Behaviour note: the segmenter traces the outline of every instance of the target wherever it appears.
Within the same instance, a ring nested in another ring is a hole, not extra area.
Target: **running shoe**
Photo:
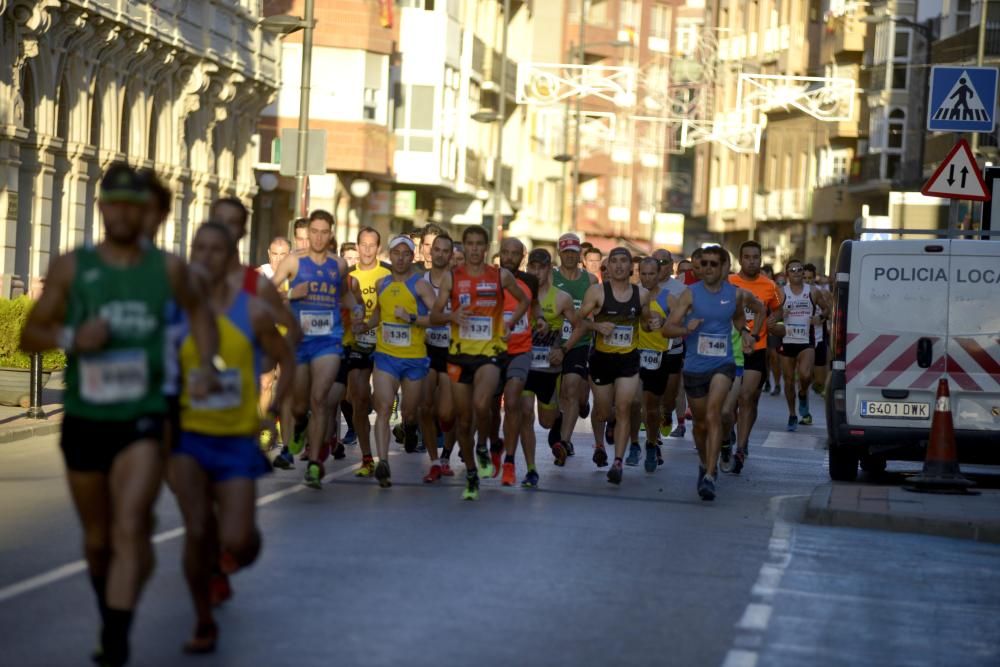
[[[492,476],[494,478],[498,476],[501,472],[502,464],[502,460],[501,451],[491,452],[491,461],[493,469]]]
[[[358,441],[357,435],[353,428],[349,426],[342,440],[343,444],[350,446],[356,445]]]
[[[664,463],[664,459],[662,453],[662,445],[658,442],[656,446],[656,451],[657,465],[661,467]]]
[[[521,486],[525,488],[537,488],[539,481],[539,475],[535,469],[529,469],[524,479],[521,483]]]
[[[284,470],[294,469],[294,459],[287,447],[283,447],[279,455],[275,457],[272,463],[273,467]]]
[[[633,442],[630,446],[629,452],[625,462],[626,465],[633,466],[638,466],[639,464],[642,453],[641,447],[639,443]]]
[[[485,478],[492,478],[494,470],[491,457],[489,452],[486,448],[476,450],[476,465],[478,476]],[[477,481],[477,489],[478,487],[478,479]]]
[[[405,432],[402,424],[396,424],[392,429],[392,434],[397,444],[404,444]]]
[[[780,395],[782,390],[781,391],[781,386],[780,384],[776,384],[772,390],[771,389],[770,395],[775,397]]]
[[[610,445],[614,445],[614,432],[616,421],[614,417],[606,422],[605,433],[605,438],[606,442]]]
[[[343,442],[338,442],[337,445],[333,451],[333,456],[334,460],[341,460],[346,458],[346,451]]]
[[[739,475],[744,467],[747,454],[745,449],[737,447],[736,451],[733,458],[732,474]]]
[[[672,423],[666,423],[660,426],[660,436],[664,438],[669,437],[671,434],[672,427]]]
[[[558,441],[550,448],[554,457],[554,465],[561,467],[565,466],[568,455],[568,453],[564,443]]]
[[[269,429],[264,429],[260,432],[258,440],[262,450],[266,451],[270,448],[273,439],[272,435],[272,431]]]
[[[571,457],[575,456],[575,448],[571,440],[564,443],[567,453],[567,457]]]
[[[580,408],[579,415],[580,419],[585,419],[589,417],[591,412],[591,408],[589,400]]]
[[[450,477],[454,476],[454,472],[451,468],[449,463],[446,461],[442,461],[441,466],[441,477]]]
[[[466,481],[466,487],[463,491],[462,499],[465,500],[474,501],[479,499],[479,477],[475,474],[471,476],[467,476]]]
[[[374,475],[381,488],[388,488],[392,486],[391,477],[391,473],[388,461],[380,460],[375,469]]]
[[[612,465],[607,475],[608,482],[617,485],[621,483],[623,475],[623,467],[621,461],[615,461]]]
[[[690,407],[688,407],[685,412],[684,419],[687,421],[693,421],[693,415]]]
[[[209,583],[210,602],[213,607],[218,607],[233,597],[233,591],[228,576],[220,572],[216,572],[211,575]]]
[[[733,448],[731,444],[726,444],[721,447],[720,454],[720,469],[724,472],[728,473],[732,471],[733,465]]]
[[[800,424],[806,426],[811,426],[813,423],[813,417],[809,414],[805,414],[799,421]]]
[[[698,488],[698,493],[702,500],[711,501],[715,499],[716,495],[715,484],[715,480],[713,477],[706,474],[700,480]]]
[[[789,416],[786,429],[789,432],[793,432],[797,431],[798,425],[798,419],[794,416]]]
[[[288,446],[289,450],[293,456],[297,456],[304,451],[306,444],[306,429],[302,429],[302,431],[298,433],[294,433]]]
[[[644,422],[640,422],[638,431],[644,433],[646,432],[646,426]]]
[[[560,440],[561,436],[561,430],[563,422],[561,411],[548,432],[548,440],[550,447]]]
[[[512,462],[506,462],[502,464],[503,473],[502,478],[502,486],[513,486],[516,482],[516,477],[515,464]]]
[[[770,392],[771,390],[771,384],[770,380],[766,380],[762,389],[765,392]]]
[[[804,397],[800,396],[798,402],[798,412],[800,417],[804,417],[810,414],[808,396]]]
[[[599,467],[604,467],[608,465],[608,457],[606,451],[604,447],[596,447],[592,458],[593,462]]]
[[[406,453],[417,453],[419,444],[418,433],[416,426],[412,426],[408,427],[402,426],[403,436],[402,442]]]
[[[658,445],[650,445],[646,444],[645,461],[644,466],[647,473],[651,473],[655,472],[658,466],[658,457],[657,455]]]
[[[702,479],[706,474],[707,470],[699,464],[698,471],[697,488],[700,488]]]
[[[442,474],[442,466],[436,463],[432,465],[428,474],[423,477],[423,482],[428,484],[436,482],[441,480]]]
[[[308,463],[304,477],[304,482],[305,486],[315,489],[321,489],[322,485],[323,469],[322,465],[316,462],[310,462]]]
[[[359,477],[370,477],[374,475],[375,469],[375,464],[372,456],[365,456],[361,465],[354,471],[354,476]]]
[[[684,438],[686,434],[686,427],[683,425],[678,425],[669,435],[669,437],[676,438]]]

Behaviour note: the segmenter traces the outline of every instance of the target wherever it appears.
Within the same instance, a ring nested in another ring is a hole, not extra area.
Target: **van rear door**
[[[846,381],[846,417],[848,425],[859,429],[881,427],[928,430],[933,409],[937,379],[944,373],[948,323],[949,241],[888,240],[859,242],[853,245],[845,375]]]
[[[955,428],[961,430],[997,431],[1000,435],[1000,243],[980,240],[953,240],[951,244],[951,272],[947,356],[947,366]]]

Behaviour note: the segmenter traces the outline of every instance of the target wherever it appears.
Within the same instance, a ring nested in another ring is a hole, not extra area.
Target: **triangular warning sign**
[[[990,116],[980,96],[974,87],[972,80],[967,71],[963,71],[954,84],[941,104],[933,113],[932,119],[936,121],[976,121],[989,122]]]
[[[990,197],[977,164],[967,141],[961,140],[955,146],[920,191],[926,196],[981,201],[988,201]]]

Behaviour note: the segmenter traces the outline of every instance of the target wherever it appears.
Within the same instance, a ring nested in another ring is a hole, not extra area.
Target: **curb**
[[[54,422],[47,422],[32,426],[27,426],[16,428],[6,431],[0,431],[0,444],[15,442],[26,440],[34,437],[48,435],[59,432],[61,428],[61,419]]]
[[[973,521],[955,518],[873,512],[868,512],[830,508],[831,485],[819,486],[811,495],[805,513],[805,522],[818,525],[911,533],[970,540],[988,543],[1000,543],[1000,520],[990,521]]]

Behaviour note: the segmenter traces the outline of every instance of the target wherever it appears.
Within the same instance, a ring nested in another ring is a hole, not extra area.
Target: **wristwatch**
[[[419,317],[415,314],[410,314],[409,316],[409,320],[410,324],[415,324],[418,318]]]

